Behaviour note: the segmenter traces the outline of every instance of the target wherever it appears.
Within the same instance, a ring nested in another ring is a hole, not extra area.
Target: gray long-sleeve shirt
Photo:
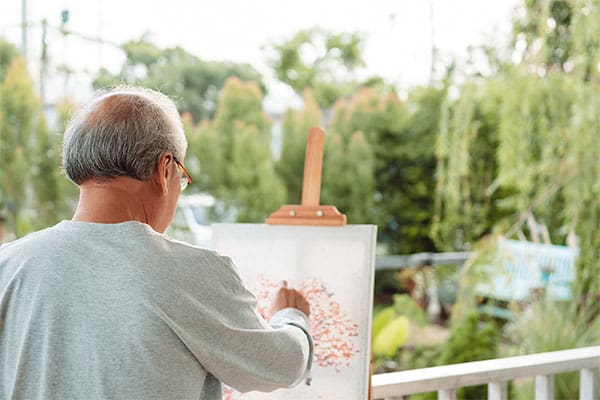
[[[136,222],[101,224],[64,221],[57,225],[0,247],[0,399],[221,399],[220,381],[240,391],[269,391],[298,384],[306,372],[312,353],[306,315],[295,309],[281,310],[268,324],[257,314],[255,297],[243,286],[236,268],[227,257],[171,239],[154,231],[147,225]]]

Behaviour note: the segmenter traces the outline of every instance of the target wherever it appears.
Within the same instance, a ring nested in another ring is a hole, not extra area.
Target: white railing
[[[437,391],[439,400],[451,400],[456,398],[456,388],[486,384],[488,388],[488,400],[507,400],[507,382],[517,378],[535,376],[535,400],[554,400],[554,374],[580,370],[580,400],[598,400],[598,374],[600,367],[600,346],[590,347],[481,361],[373,375],[372,380],[374,399],[402,399],[404,395]]]

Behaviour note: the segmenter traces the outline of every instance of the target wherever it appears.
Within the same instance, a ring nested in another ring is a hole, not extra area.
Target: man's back
[[[0,337],[0,398],[61,398],[176,399],[220,398],[220,386],[214,377],[242,390],[270,390],[293,384],[304,371],[308,348],[302,345],[306,340],[301,330],[290,326],[275,331],[256,315],[253,296],[244,288],[234,267],[228,259],[208,250],[201,249],[172,240],[141,223],[100,224],[65,221],[55,226],[0,248]],[[281,359],[265,360],[272,351],[281,352]]]

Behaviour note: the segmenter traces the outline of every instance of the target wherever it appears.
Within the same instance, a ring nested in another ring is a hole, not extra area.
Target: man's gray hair
[[[80,184],[90,179],[98,179],[127,176],[140,180],[149,180],[158,160],[164,152],[171,152],[178,160],[183,161],[187,145],[180,117],[172,100],[163,94],[152,90],[133,87],[120,87],[97,96],[73,116],[66,129],[63,142],[63,166],[69,179],[75,183]]]

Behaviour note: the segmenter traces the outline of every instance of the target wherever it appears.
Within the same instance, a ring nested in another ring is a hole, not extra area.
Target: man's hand
[[[290,307],[295,308],[303,312],[306,316],[310,316],[310,305],[302,293],[294,289],[289,289],[287,281],[283,281],[281,286],[276,293],[269,309],[269,313],[272,317],[277,311]]]

